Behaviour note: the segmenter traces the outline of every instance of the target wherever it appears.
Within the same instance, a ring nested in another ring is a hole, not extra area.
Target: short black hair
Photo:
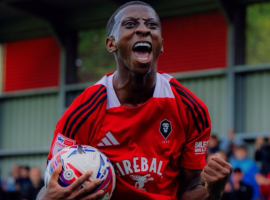
[[[241,168],[237,167],[233,170],[233,173],[242,173],[242,172]]]
[[[110,18],[107,24],[106,30],[107,34],[107,36],[111,36],[110,35],[115,24],[115,16],[123,9],[129,6],[134,5],[141,5],[146,6],[154,10],[155,12],[155,14],[159,21],[160,22],[159,16],[157,14],[154,8],[150,5],[142,1],[131,1],[129,2],[128,2],[119,7]]]

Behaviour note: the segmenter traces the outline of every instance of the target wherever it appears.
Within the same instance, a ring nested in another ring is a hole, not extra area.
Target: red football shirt
[[[111,200],[122,200],[120,199],[166,200],[177,199],[177,193],[180,181],[179,174],[181,168],[194,169],[202,169],[205,165],[205,155],[210,133],[210,118],[205,104],[176,80],[167,74],[163,73],[157,72],[156,80],[156,84],[153,96],[146,102],[136,107],[126,107],[121,105],[115,93],[112,82],[113,78],[113,74],[109,74],[104,77],[95,85],[88,88],[78,97],[74,101],[64,114],[57,124],[50,152],[48,158],[49,160],[61,148],[74,144],[85,144],[93,146],[104,152],[113,164],[117,175],[116,188]]]

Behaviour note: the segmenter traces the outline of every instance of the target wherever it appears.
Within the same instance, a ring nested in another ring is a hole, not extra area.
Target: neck
[[[145,102],[153,96],[153,94],[156,82],[156,71],[151,72],[146,74],[136,74],[129,72],[125,71],[117,70],[113,80],[113,86],[120,103],[125,106],[130,107],[135,107]]]

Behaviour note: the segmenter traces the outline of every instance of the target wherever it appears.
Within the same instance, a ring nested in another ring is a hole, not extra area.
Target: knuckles
[[[223,160],[222,159],[222,163],[214,160],[211,160],[204,168],[201,174],[201,178],[206,182],[208,183],[223,182],[227,181],[227,180],[231,173],[232,169],[233,169],[231,164]]]

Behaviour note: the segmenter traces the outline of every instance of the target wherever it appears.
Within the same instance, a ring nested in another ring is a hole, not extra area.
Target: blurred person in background
[[[42,178],[41,171],[38,167],[32,167],[30,171],[29,178],[30,176],[31,184],[23,191],[22,192],[22,199],[25,200],[35,200],[40,190],[44,185],[44,182]]]
[[[256,177],[256,180],[259,185],[260,191],[263,198],[263,200],[270,200],[270,173],[269,173],[265,176],[261,174],[257,173],[255,177]]]
[[[18,182],[20,177],[20,166],[16,164],[16,165],[13,166],[11,170],[10,175],[6,178],[4,180],[2,184],[2,187],[4,191],[9,192],[19,191],[20,187]]]
[[[263,195],[264,200],[270,200],[270,138],[269,136],[267,142],[264,141],[266,140],[262,137],[258,137],[256,140],[255,145],[255,160],[260,162],[261,166],[260,173],[256,174],[256,180],[259,185],[260,190],[262,197]]]
[[[253,191],[251,186],[250,185],[243,182],[243,174],[241,169],[237,167],[236,167],[233,172],[231,176],[231,181],[226,184],[225,190],[223,196],[221,200],[251,200],[253,195]]]
[[[232,159],[234,156],[234,150],[235,146],[244,145],[245,145],[245,142],[241,139],[235,137],[234,128],[230,128],[228,132],[228,135],[223,138],[220,141],[219,147],[222,151],[226,152],[228,160]]]
[[[216,134],[212,133],[210,137],[207,149],[206,156],[206,161],[208,164],[211,160],[211,156],[212,158],[219,150],[219,142],[218,138]]]
[[[29,166],[20,166],[20,177],[18,181],[20,188],[20,192],[21,194],[24,193],[27,188],[31,183],[29,176],[29,172],[30,170]],[[21,196],[20,199],[22,198]]]
[[[7,200],[15,200],[19,199],[20,185],[19,186],[20,172],[20,166],[17,164],[15,164],[12,168],[9,176],[5,178],[2,184],[2,188],[4,193],[4,199]]]
[[[266,143],[263,137],[258,137],[255,142],[255,160],[261,162],[261,170],[260,170],[263,175],[267,175],[270,171],[270,138],[269,136],[267,141]]]
[[[0,188],[0,200],[4,200],[4,192],[2,187],[1,186]],[[2,182],[0,178],[0,185],[2,186]]]
[[[238,167],[236,167],[233,171],[230,182],[227,183],[224,191],[223,196],[221,200],[251,200],[253,195],[253,191],[251,186],[250,185],[243,182],[243,175],[242,170]]]
[[[210,137],[210,139],[208,145],[208,150],[209,154],[213,154],[219,151],[220,150],[218,137],[217,136],[216,134],[212,133]]]
[[[255,161],[249,158],[248,155],[247,149],[245,145],[234,146],[234,158],[230,159],[230,162],[234,169],[236,168],[240,168],[240,169],[243,173],[243,177],[242,181],[247,184],[248,184],[252,187],[253,191],[253,195],[252,200],[255,200],[260,199],[260,194],[259,187],[255,179],[255,175],[259,172],[259,169]]]

